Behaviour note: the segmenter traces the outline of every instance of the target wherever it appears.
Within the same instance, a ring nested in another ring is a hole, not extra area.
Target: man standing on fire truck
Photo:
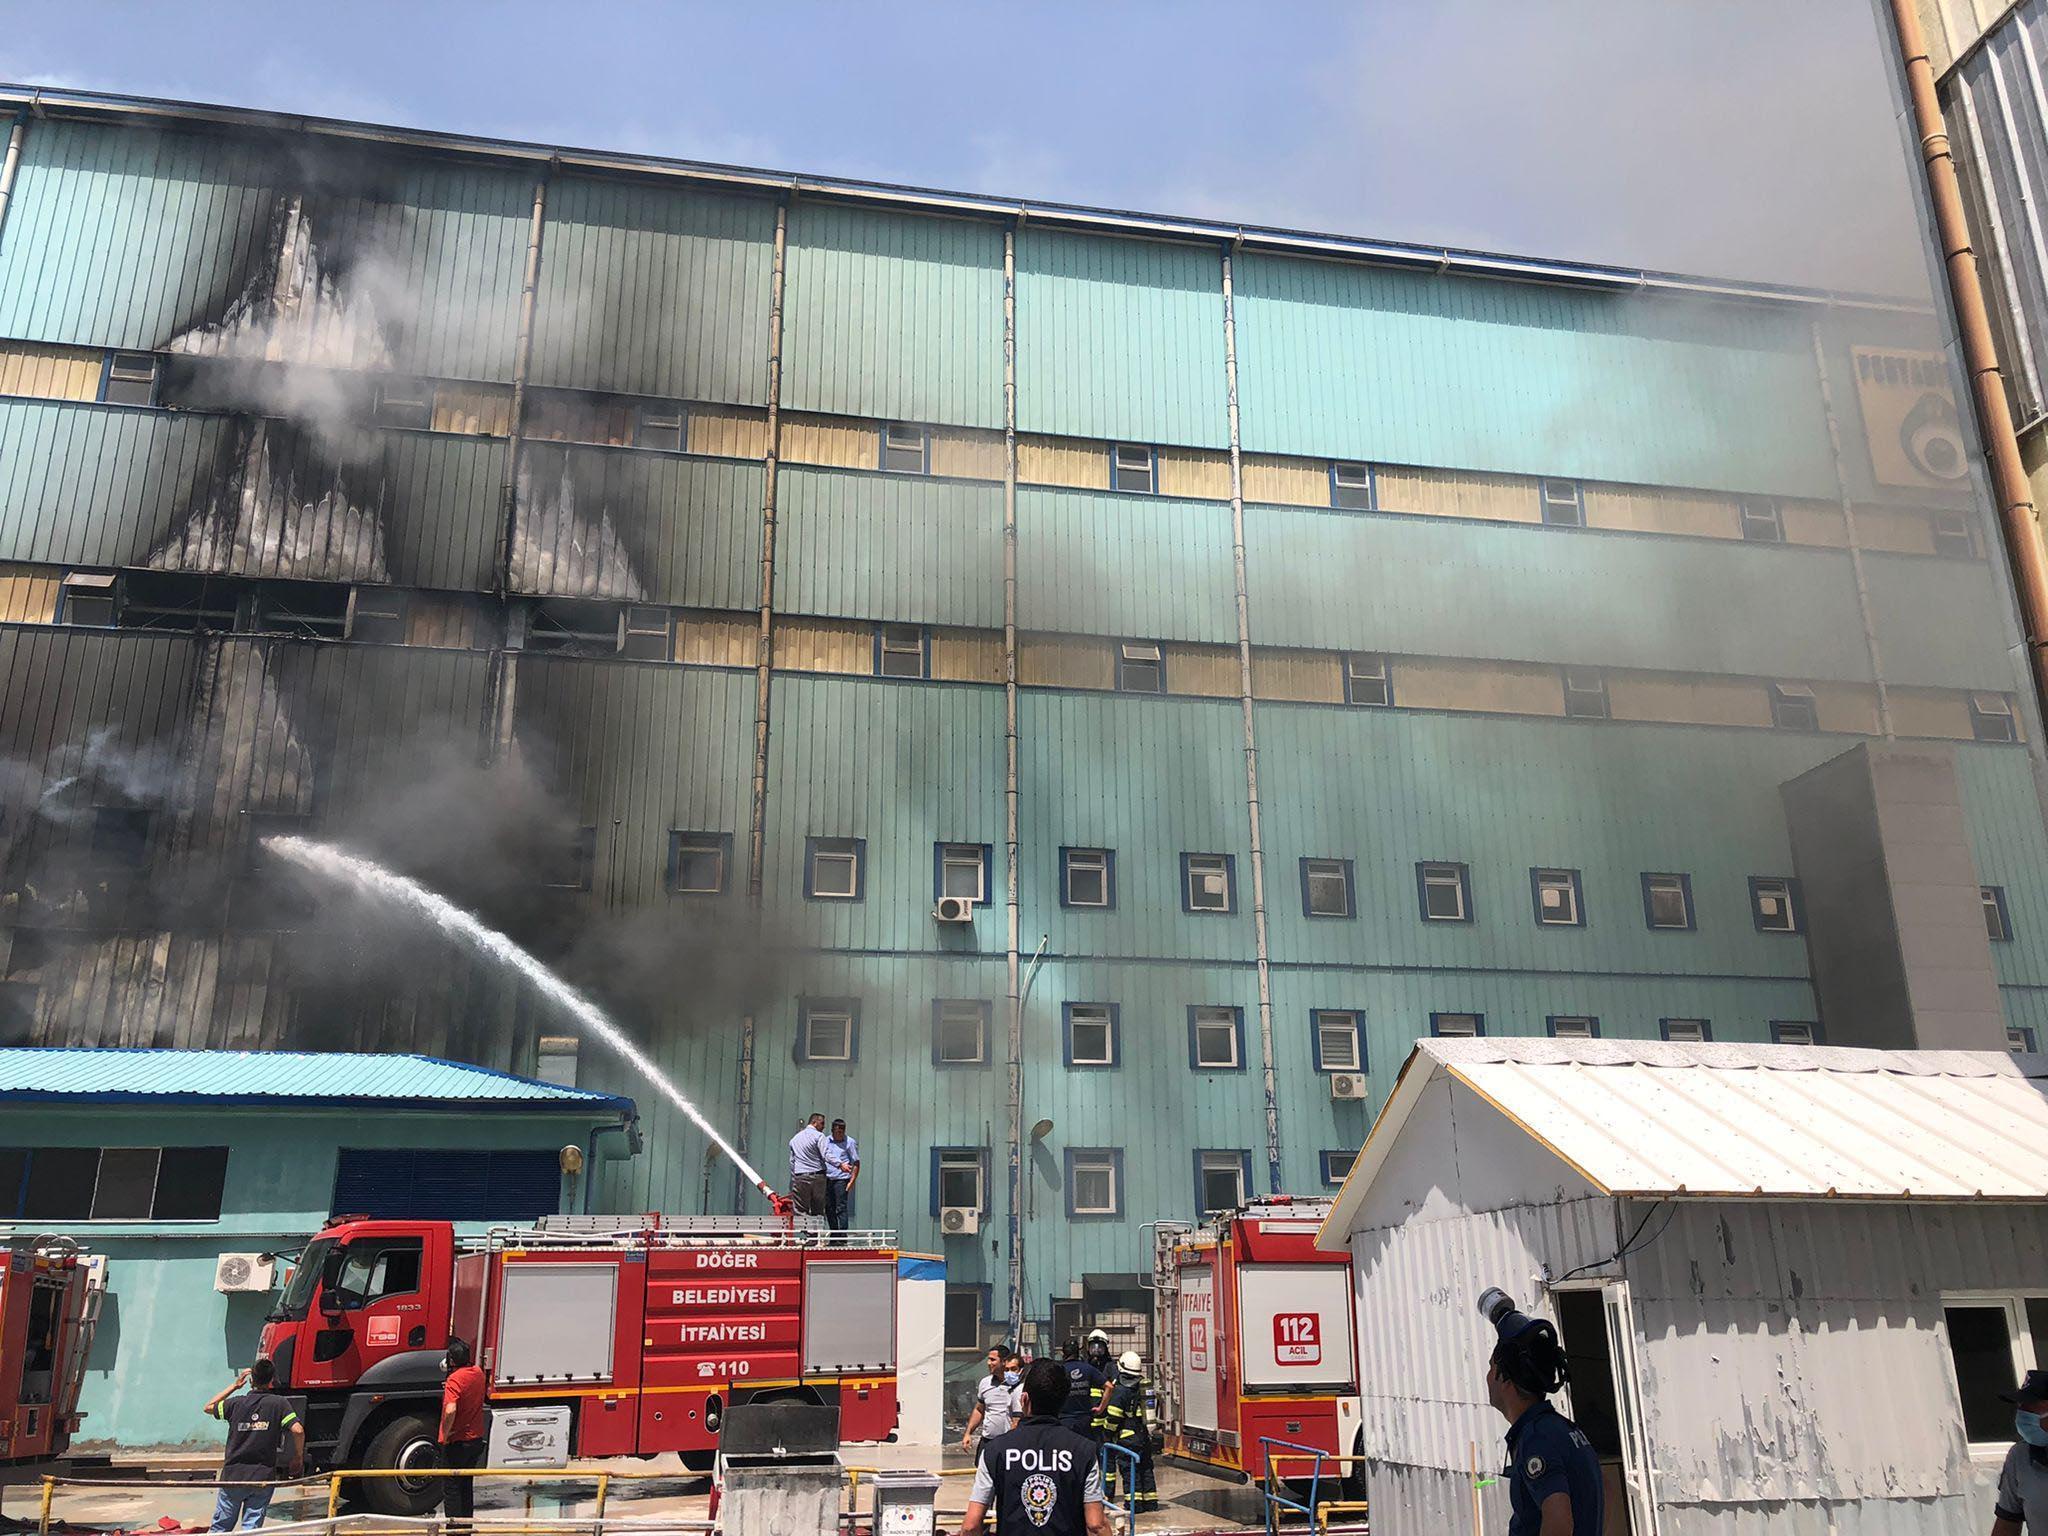
[[[826,1215],[826,1171],[824,1121],[823,1113],[814,1111],[790,1140],[790,1192],[798,1214],[821,1216]]]

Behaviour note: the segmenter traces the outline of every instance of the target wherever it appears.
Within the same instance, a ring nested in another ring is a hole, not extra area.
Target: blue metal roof
[[[568,1087],[425,1056],[360,1053],[264,1052],[151,1049],[0,1048],[0,1101],[57,1103],[383,1105],[636,1112],[633,1099]]]

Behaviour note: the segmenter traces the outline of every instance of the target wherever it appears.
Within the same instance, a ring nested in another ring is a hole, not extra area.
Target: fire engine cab
[[[1178,1461],[1226,1475],[1262,1480],[1267,1469],[1262,1437],[1345,1455],[1357,1451],[1361,1421],[1350,1256],[1317,1251],[1313,1239],[1331,1204],[1328,1200],[1273,1197],[1253,1202],[1199,1226],[1165,1223],[1157,1230],[1154,1260],[1156,1387],[1167,1456]],[[1298,1458],[1280,1460],[1275,1470],[1289,1480],[1306,1480],[1311,1464]],[[1334,1465],[1324,1472],[1326,1482],[1340,1476]]]

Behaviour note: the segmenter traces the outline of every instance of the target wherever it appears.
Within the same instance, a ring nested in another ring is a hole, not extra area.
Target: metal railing
[[[1338,1469],[1328,1484],[1341,1495],[1343,1474],[1354,1464],[1365,1460],[1362,1456],[1338,1453],[1270,1437],[1259,1437],[1265,1472],[1260,1486],[1265,1512],[1266,1536],[1276,1536],[1282,1510],[1296,1512],[1314,1523],[1318,1532],[1327,1532],[1333,1515],[1357,1513],[1361,1518],[1360,1527],[1369,1530],[1369,1501],[1323,1497],[1326,1465]],[[1291,1490],[1282,1492],[1284,1477],[1276,1465],[1283,1461],[1309,1465],[1309,1490],[1306,1502],[1292,1496]]]
[[[1137,1513],[1135,1502],[1136,1488],[1136,1474],[1140,1461],[1138,1453],[1116,1444],[1105,1443],[1100,1446],[1098,1463],[1104,1482],[1104,1508],[1114,1521],[1118,1517],[1123,1517],[1125,1533],[1134,1533],[1136,1529]],[[1109,1491],[1113,1483],[1110,1458],[1114,1455],[1125,1459],[1128,1464],[1124,1469],[1123,1485],[1128,1491],[1130,1503],[1117,1505],[1110,1496]]]

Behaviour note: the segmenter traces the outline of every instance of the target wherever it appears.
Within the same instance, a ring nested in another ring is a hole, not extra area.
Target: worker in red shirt
[[[483,1373],[471,1363],[470,1348],[464,1340],[450,1336],[443,1358],[444,1388],[438,1436],[442,1466],[455,1469],[480,1467],[486,1451],[485,1384]],[[469,1477],[444,1478],[444,1509],[449,1519],[467,1521],[474,1515],[474,1479]]]

